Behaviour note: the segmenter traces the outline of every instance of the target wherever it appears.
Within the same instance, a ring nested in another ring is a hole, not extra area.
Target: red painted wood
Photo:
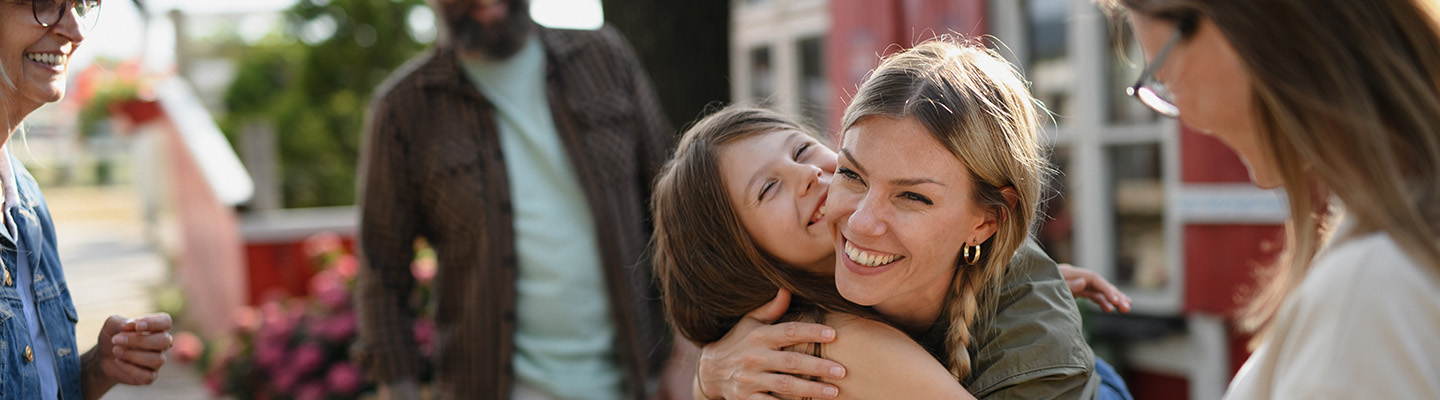
[[[1256,281],[1257,273],[1262,266],[1268,266],[1283,247],[1283,227],[1279,225],[1205,225],[1191,224],[1184,228],[1185,273],[1184,304],[1183,309],[1184,313],[1199,312],[1230,316],[1240,305],[1243,298],[1257,290]]]
[[[1123,375],[1127,385],[1131,392],[1133,398],[1137,400],[1189,400],[1189,382],[1185,378],[1167,374],[1138,371],[1126,371]]]
[[[251,242],[245,244],[246,272],[249,280],[247,288],[247,304],[256,306],[268,301],[309,294],[309,282],[319,268],[307,255],[304,248],[304,239],[286,242]],[[344,236],[341,240],[344,248],[353,253],[353,239]]]
[[[1229,347],[1228,349],[1230,362],[1229,369],[1230,376],[1233,377],[1243,365],[1251,354],[1247,344],[1253,336],[1238,331],[1238,326],[1232,323],[1227,325],[1230,329],[1227,336]]]
[[[832,136],[832,142],[838,144],[840,123],[844,108],[850,101],[858,85],[870,70],[878,66],[881,55],[894,50],[892,44],[899,42],[902,21],[898,4],[895,0],[831,0],[830,7],[832,26],[826,38],[825,61],[827,78],[838,101],[833,100],[828,131]]]
[[[832,89],[840,101],[833,102],[828,130],[838,144],[840,123],[844,108],[849,102],[858,85],[871,70],[878,66],[881,57],[908,47],[942,33],[959,33],[972,36],[987,34],[985,0],[832,0],[830,4],[831,24],[825,48],[826,73]]]
[[[1191,183],[1250,183],[1248,171],[1239,157],[1225,144],[1213,136],[1201,133],[1187,127],[1181,127],[1181,168],[1182,182]]]
[[[940,34],[957,34],[970,38],[978,37],[988,32],[985,22],[986,18],[986,2],[978,0],[903,0],[900,5],[903,18],[902,32],[898,32],[907,46],[932,38]]]

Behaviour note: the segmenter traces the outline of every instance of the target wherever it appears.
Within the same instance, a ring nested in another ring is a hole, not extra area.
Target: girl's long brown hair
[[[779,113],[760,108],[732,105],[704,117],[685,132],[674,155],[657,179],[651,207],[655,226],[653,242],[655,274],[669,320],[685,338],[703,344],[719,340],[748,312],[773,299],[780,287],[792,292],[790,316],[817,322],[824,312],[840,312],[875,318],[871,311],[844,300],[836,291],[832,277],[814,275],[786,265],[761,250],[748,235],[730,201],[721,178],[719,156],[726,145],[745,138],[774,131],[800,131],[816,137],[812,132]]]

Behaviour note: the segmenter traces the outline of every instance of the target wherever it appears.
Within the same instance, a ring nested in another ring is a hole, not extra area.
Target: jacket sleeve
[[[1099,375],[1094,374],[1094,356],[1083,336],[1081,321],[1074,301],[1054,262],[1032,242],[1028,242],[1016,252],[1010,263],[995,314],[981,338],[974,364],[978,367],[972,373],[967,386],[976,397],[983,399],[1094,399],[1099,387]]]
[[[383,383],[416,378],[422,361],[413,335],[414,311],[409,304],[409,299],[416,282],[410,268],[414,253],[414,240],[419,234],[419,226],[422,219],[418,205],[419,179],[412,171],[411,148],[400,122],[396,119],[390,103],[382,99],[372,109],[366,128],[360,163],[358,205],[360,214],[359,239],[360,266],[357,277],[355,299],[359,320],[359,361],[371,379]]]

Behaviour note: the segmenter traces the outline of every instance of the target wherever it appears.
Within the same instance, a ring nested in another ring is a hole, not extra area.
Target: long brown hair
[[[739,140],[768,132],[791,130],[817,136],[791,119],[771,110],[732,104],[701,119],[683,134],[675,154],[657,178],[652,203],[655,230],[653,241],[655,274],[669,320],[685,338],[700,343],[709,343],[720,339],[748,312],[772,300],[780,287],[793,293],[790,315],[817,322],[823,312],[840,312],[875,318],[873,312],[845,300],[837,293],[831,277],[814,275],[786,265],[760,249],[747,233],[730,201],[721,178],[719,156],[724,147]]]
[[[1202,18],[1214,24],[1239,55],[1252,86],[1259,140],[1277,163],[1289,206],[1285,252],[1277,262],[1270,282],[1243,311],[1242,326],[1256,333],[1252,346],[1265,336],[1267,327],[1284,298],[1302,280],[1325,239],[1332,218],[1330,198],[1339,198],[1355,234],[1384,231],[1415,261],[1440,272],[1440,147],[1440,7],[1431,0],[1277,0],[1255,1],[1147,0],[1100,0],[1116,16],[1131,12],[1171,20]]]
[[[947,365],[956,379],[966,378],[971,370],[972,333],[982,331],[995,310],[1001,281],[1013,254],[1028,237],[1050,169],[1040,147],[1039,106],[1012,65],[979,44],[944,35],[887,58],[864,80],[846,111],[841,125],[847,130],[868,116],[914,118],[970,170],[975,188],[973,195],[976,205],[995,211],[1000,226],[995,234],[982,245],[982,259],[973,266],[958,265],[944,308],[951,325],[946,333]],[[1000,189],[1013,186],[1019,199],[1007,199]]]

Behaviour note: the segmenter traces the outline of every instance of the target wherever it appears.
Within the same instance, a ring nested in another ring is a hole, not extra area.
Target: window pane
[[[1033,83],[1033,93],[1052,112],[1057,114],[1057,120],[1071,115],[1068,102],[1073,72],[1068,60],[1067,39],[1069,7],[1070,0],[1029,0],[1024,3],[1027,28],[1028,65],[1025,72]]]
[[[1039,242],[1045,251],[1056,261],[1062,263],[1074,263],[1073,239],[1074,219],[1069,202],[1068,180],[1067,173],[1070,161],[1070,152],[1068,147],[1056,147],[1050,157],[1051,166],[1057,169],[1057,173],[1050,183],[1050,189],[1042,209],[1044,213],[1037,234]]]
[[[771,52],[769,46],[763,46],[754,48],[750,51],[750,91],[751,97],[762,103],[767,103],[775,90],[775,79],[771,57]]]
[[[1165,236],[1163,228],[1164,192],[1161,169],[1161,146],[1157,143],[1106,146],[1106,154],[1111,185],[1110,192],[1115,209],[1115,219],[1114,240],[1116,283],[1140,289],[1161,289],[1169,280],[1166,264]]]
[[[813,37],[800,40],[798,44],[799,58],[801,66],[799,83],[801,103],[799,108],[805,118],[822,132],[828,125],[828,109],[830,101],[830,90],[824,71],[823,37]]]
[[[1133,37],[1133,33],[1128,23],[1110,24],[1107,33],[1112,36],[1109,41],[1107,62],[1109,71],[1108,82],[1104,89],[1108,100],[1108,119],[1115,123],[1129,123],[1152,122],[1158,120],[1159,115],[1137,100],[1126,94],[1125,88],[1134,84],[1142,72],[1147,60]]]

